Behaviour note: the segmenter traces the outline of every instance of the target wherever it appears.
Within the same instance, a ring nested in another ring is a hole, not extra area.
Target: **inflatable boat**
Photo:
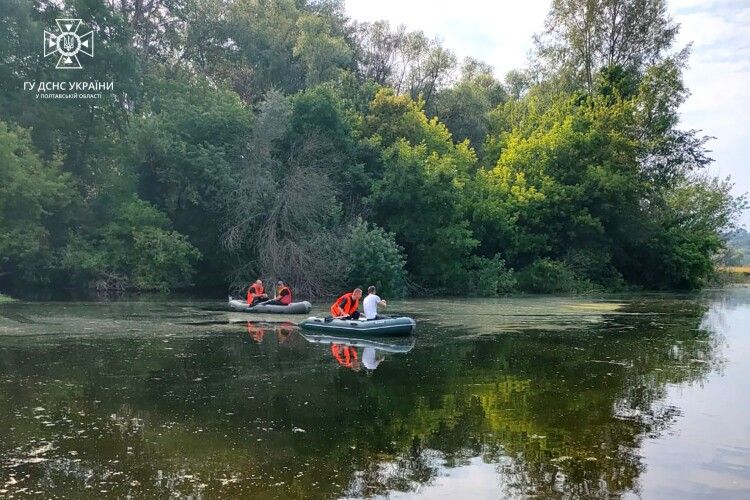
[[[298,302],[294,302],[287,305],[268,305],[258,304],[254,306],[249,306],[245,300],[232,299],[230,296],[228,304],[230,309],[241,312],[254,313],[298,314],[305,314],[310,312],[311,308],[311,303],[306,301]]]
[[[412,318],[406,317],[397,317],[372,320],[350,320],[326,318],[314,317],[309,317],[301,322],[299,326],[306,330],[322,332],[329,334],[370,336],[406,336],[411,334],[415,330],[416,323]]]

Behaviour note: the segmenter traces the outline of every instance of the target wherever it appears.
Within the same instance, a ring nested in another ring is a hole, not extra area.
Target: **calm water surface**
[[[630,498],[749,498],[750,490],[750,289],[734,289],[689,296],[645,295],[602,298],[524,298],[462,301],[428,300],[395,302],[398,311],[412,315],[419,321],[415,338],[367,342],[302,335],[291,317],[260,317],[224,312],[224,302],[175,300],[61,303],[12,303],[0,307],[0,497],[121,498],[129,497],[256,498],[422,497],[429,498],[621,497]]]

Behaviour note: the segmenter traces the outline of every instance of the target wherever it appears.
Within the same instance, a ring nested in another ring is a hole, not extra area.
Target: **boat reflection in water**
[[[364,369],[370,372],[374,371],[386,357],[386,353],[407,353],[412,350],[416,340],[412,337],[405,342],[401,340],[389,340],[383,339],[373,340],[353,337],[313,334],[307,332],[299,334],[308,342],[316,344],[330,345],[332,356],[340,366],[357,371]]]

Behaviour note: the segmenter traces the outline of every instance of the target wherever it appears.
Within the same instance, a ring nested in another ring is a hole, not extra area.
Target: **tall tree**
[[[408,32],[402,25],[392,31],[386,21],[370,24],[362,24],[356,25],[358,31],[359,59],[359,68],[364,77],[374,79],[377,83],[390,85],[398,94],[408,94],[413,100],[422,99],[427,107],[431,105],[436,93],[449,82],[457,63],[455,55],[452,51],[444,48],[438,40],[429,38],[421,31]]]
[[[668,16],[666,0],[554,0],[546,21],[544,32],[536,37],[537,52],[545,66],[544,70],[548,73],[563,70],[572,78],[583,83],[589,91],[593,91],[595,76],[604,66],[615,65],[640,71],[660,60],[672,45],[680,27]]]
[[[427,111],[441,119],[452,133],[454,140],[458,142],[468,139],[473,148],[480,153],[489,127],[488,113],[507,99],[507,94],[502,84],[493,76],[492,67],[468,57],[463,64],[460,78],[455,84],[440,91],[437,95],[431,108]]]

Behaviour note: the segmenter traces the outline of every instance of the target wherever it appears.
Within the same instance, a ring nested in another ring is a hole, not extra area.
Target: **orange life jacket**
[[[348,368],[352,368],[353,363],[358,360],[357,350],[353,347],[347,346],[343,346],[343,347],[338,344],[331,344],[331,351],[333,356],[337,361],[340,365]]]
[[[255,295],[262,295],[264,292],[262,285],[252,284],[248,287],[247,298],[247,304],[251,304],[254,299]]]
[[[277,289],[277,295],[279,299],[283,305],[287,305],[291,303],[292,301],[291,289],[290,288],[286,286],[282,286]],[[285,289],[288,293],[287,294],[282,296],[281,294]]]
[[[332,316],[336,317],[344,315],[345,316],[349,316],[358,310],[359,300],[354,298],[352,292],[349,292],[339,297],[330,309]]]

